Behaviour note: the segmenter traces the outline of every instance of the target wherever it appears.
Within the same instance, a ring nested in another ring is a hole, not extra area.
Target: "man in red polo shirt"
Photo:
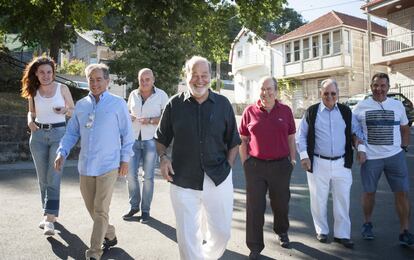
[[[251,252],[248,259],[257,259],[264,247],[263,236],[264,215],[266,208],[266,194],[269,189],[270,202],[274,215],[274,224],[273,228],[278,237],[281,247],[289,248],[289,240],[287,232],[289,227],[288,215],[290,195],[290,184],[291,174],[296,161],[295,134],[296,130],[292,112],[289,107],[281,103],[276,99],[277,89],[277,80],[272,77],[265,77],[260,82],[260,100],[255,104],[248,106],[243,113],[241,124],[239,130],[242,141],[240,148],[240,155],[245,174],[246,182],[247,206],[246,235],[246,243]]]

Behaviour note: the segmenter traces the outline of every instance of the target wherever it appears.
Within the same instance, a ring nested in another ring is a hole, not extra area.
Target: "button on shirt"
[[[136,140],[141,133],[141,140],[149,140],[153,138],[157,126],[153,124],[148,124],[144,125],[140,123],[137,119],[142,118],[152,118],[161,116],[161,112],[164,108],[168,101],[168,95],[162,90],[158,88],[154,87],[153,90],[153,94],[150,96],[143,102],[143,98],[140,94],[138,89],[133,90],[130,95],[128,99],[128,108],[132,115],[138,118],[132,122],[132,126],[134,131],[134,136]]]
[[[72,148],[80,137],[81,150],[79,155],[78,170],[81,175],[90,176],[99,176],[120,167],[120,162],[129,162],[130,158],[133,154],[132,148],[134,141],[132,126],[126,103],[122,98],[111,94],[106,90],[100,97],[98,104],[91,93],[77,102],[72,118],[69,120],[65,134],[61,141],[57,152],[66,158]]]
[[[192,98],[189,92],[180,93],[172,97],[166,106],[154,138],[160,143],[168,147],[174,137],[174,143],[172,149],[172,166],[174,170],[173,183],[181,187],[202,190],[203,186],[204,174],[208,175],[217,186],[225,180],[230,172],[231,168],[227,160],[228,151],[241,143],[237,130],[237,126],[233,110],[229,101],[224,97],[209,90],[209,95],[207,100],[200,104]]]
[[[321,102],[318,109],[315,124],[315,146],[314,153],[317,154],[328,157],[335,157],[345,155],[345,142],[346,144],[345,132],[346,124],[337,105],[336,104],[332,110],[330,110]],[[304,115],[299,127],[296,140],[301,159],[309,158],[307,151],[307,144],[308,124]]]
[[[264,160],[270,160],[281,159],[289,156],[290,154],[288,139],[289,135],[295,134],[296,130],[293,115],[289,107],[277,101],[271,111],[267,112],[262,106],[259,99],[256,104],[248,106],[243,113],[242,120],[239,129],[240,135],[249,137],[249,142],[248,151],[249,155]]]

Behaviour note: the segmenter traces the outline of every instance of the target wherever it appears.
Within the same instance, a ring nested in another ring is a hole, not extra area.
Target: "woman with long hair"
[[[35,166],[39,184],[44,217],[38,226],[44,229],[44,235],[54,235],[54,224],[59,213],[61,172],[54,171],[53,165],[59,143],[65,132],[66,126],[66,116],[70,116],[74,108],[74,103],[69,88],[65,85],[55,82],[55,72],[56,66],[54,61],[50,57],[41,56],[33,59],[26,67],[21,81],[22,83],[21,96],[28,99],[29,107],[27,118],[27,123],[31,133],[29,144]]]

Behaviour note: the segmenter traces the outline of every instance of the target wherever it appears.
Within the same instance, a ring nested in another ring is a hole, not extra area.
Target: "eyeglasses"
[[[337,93],[335,92],[324,92],[323,95],[325,96],[327,96],[332,95],[330,96],[335,97]]]
[[[89,129],[92,128],[94,122],[95,116],[95,112],[91,112],[93,113],[89,113],[88,116],[88,120],[85,126],[85,127]]]

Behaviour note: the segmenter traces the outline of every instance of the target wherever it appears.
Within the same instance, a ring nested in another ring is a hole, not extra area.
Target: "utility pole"
[[[368,11],[368,7],[366,5],[365,9],[367,16],[367,34],[368,44],[367,48],[368,52],[368,82],[370,81],[371,77],[371,62],[370,64],[371,50],[370,46],[371,40],[371,16]],[[367,84],[365,82],[365,78],[364,81],[364,92],[366,93],[368,90]],[[366,0],[366,4],[368,4],[370,0]]]

